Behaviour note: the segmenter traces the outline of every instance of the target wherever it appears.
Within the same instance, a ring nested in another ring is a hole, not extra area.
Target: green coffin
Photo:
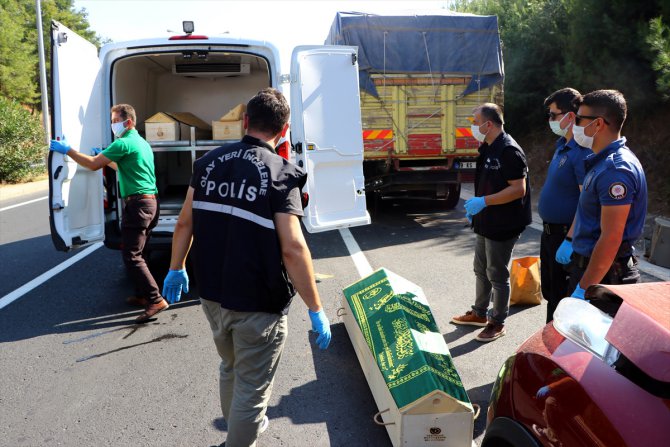
[[[385,269],[379,269],[370,275],[347,287],[343,291],[357,323],[373,355],[398,408],[402,408],[437,390],[441,391],[470,407],[470,401],[459,375],[455,368],[447,346],[434,319],[427,301],[421,289],[416,285]]]

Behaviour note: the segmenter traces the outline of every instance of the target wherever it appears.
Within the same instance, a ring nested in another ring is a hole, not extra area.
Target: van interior
[[[246,104],[250,98],[262,89],[271,85],[270,69],[266,59],[252,54],[244,53],[220,52],[198,49],[136,55],[129,56],[114,63],[111,74],[112,104],[127,103],[135,108],[137,115],[137,128],[141,136],[145,136],[145,120],[160,112],[174,113],[189,112],[208,124],[219,119],[240,103]],[[176,215],[181,209],[191,175],[193,162],[209,150],[234,140],[213,140],[210,133],[208,138],[180,143],[168,142],[150,142],[154,151],[157,182],[162,216]],[[182,136],[179,140],[190,140]]]

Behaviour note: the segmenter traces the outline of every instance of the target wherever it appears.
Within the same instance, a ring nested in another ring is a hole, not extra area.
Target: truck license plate
[[[475,169],[476,167],[476,162],[460,162],[459,167],[461,169]]]

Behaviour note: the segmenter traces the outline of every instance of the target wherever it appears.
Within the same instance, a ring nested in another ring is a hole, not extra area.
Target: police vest
[[[209,152],[195,162],[191,185],[194,189],[193,202],[193,242],[191,251],[199,293],[202,298],[218,302],[226,309],[248,312],[265,312],[285,314],[295,293],[282,262],[281,249],[273,218],[276,212],[303,215],[299,192],[306,180],[306,174],[298,167],[276,154],[272,148],[256,138],[245,136],[240,142],[223,146]]]

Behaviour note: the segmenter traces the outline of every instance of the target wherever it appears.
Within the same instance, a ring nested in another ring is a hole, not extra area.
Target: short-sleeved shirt
[[[190,186],[194,188],[193,205],[193,241],[192,252],[195,274],[201,298],[219,302],[225,309],[247,312],[264,312],[285,314],[295,293],[282,262],[281,248],[274,222],[274,214],[281,213],[303,216],[300,190],[306,181],[306,174],[298,167],[280,156],[265,142],[246,135],[241,142],[222,146],[209,152],[195,162]]]
[[[102,153],[106,157],[110,160],[117,163],[120,192],[122,197],[138,194],[157,194],[156,180],[154,166],[154,155],[149,143],[140,136],[136,129],[129,129],[124,134],[109,145]]]
[[[508,187],[511,180],[525,179],[526,185],[525,196],[504,204],[487,206],[479,213],[473,216],[473,226],[475,233],[493,240],[507,240],[520,235],[532,219],[530,197],[530,187],[528,179],[528,167],[525,154],[519,145],[509,134],[502,132],[491,145],[484,143],[480,146],[475,178],[475,196],[484,196],[494,194]]]
[[[590,156],[585,160],[586,174],[579,202],[572,245],[575,252],[589,258],[601,234],[601,215],[603,206],[631,205],[622,239],[622,243],[627,249],[618,256],[632,255],[634,251],[633,245],[642,234],[647,208],[647,185],[644,171],[638,159],[626,145],[626,138],[622,137],[609,145],[600,152]]]
[[[584,160],[592,151],[577,144],[574,139],[567,141],[563,136],[557,141],[555,152],[548,168],[547,177],[541,192],[538,207],[538,212],[544,223],[572,225],[580,195],[579,185],[583,185],[585,174]]]

